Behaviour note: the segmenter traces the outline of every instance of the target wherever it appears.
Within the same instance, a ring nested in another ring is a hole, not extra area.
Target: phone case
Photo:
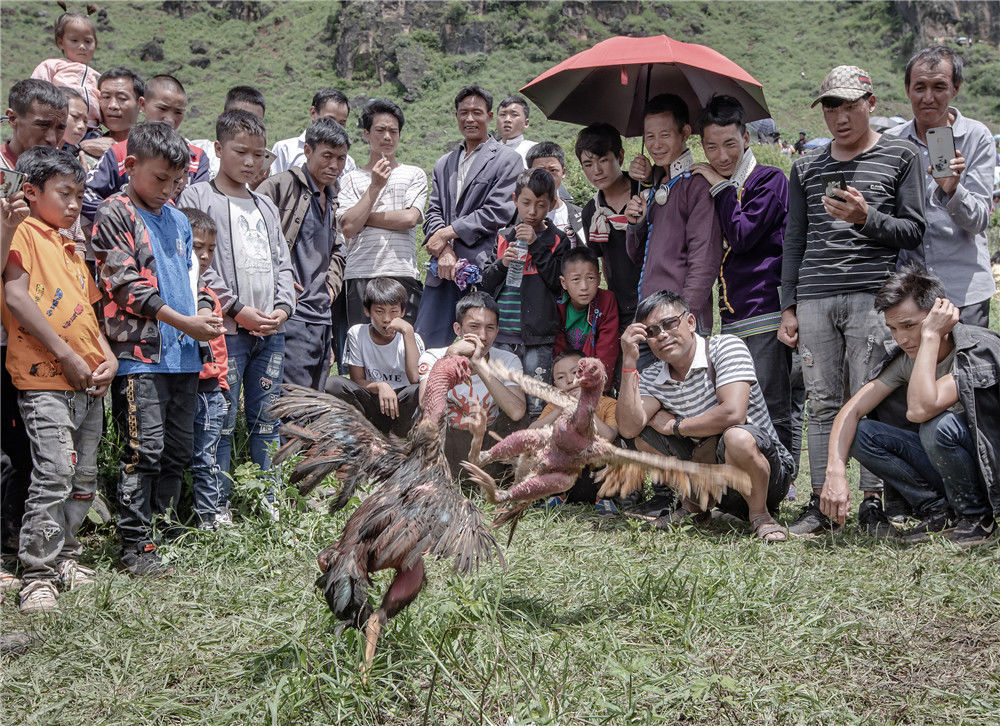
[[[21,189],[25,178],[25,174],[8,169],[5,167],[0,167],[0,197],[6,198],[14,194]]]
[[[951,176],[952,172],[949,166],[951,159],[955,158],[955,150],[953,133],[950,126],[929,128],[926,135],[927,145],[931,168],[931,173],[934,178],[943,178]]]

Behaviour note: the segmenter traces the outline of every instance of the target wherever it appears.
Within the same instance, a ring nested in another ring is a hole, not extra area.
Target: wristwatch
[[[683,437],[679,432],[679,426],[684,417],[681,416],[676,416],[673,423],[672,430],[674,437]]]

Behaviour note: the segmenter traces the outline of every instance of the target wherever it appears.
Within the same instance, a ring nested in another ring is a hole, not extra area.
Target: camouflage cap
[[[860,68],[855,66],[842,65],[831,70],[825,78],[821,86],[819,96],[812,102],[811,108],[826,98],[837,99],[850,102],[858,99],[869,93],[874,93],[873,85],[868,74]]]

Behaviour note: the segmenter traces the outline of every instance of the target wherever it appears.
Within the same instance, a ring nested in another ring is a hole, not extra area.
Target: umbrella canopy
[[[613,37],[567,59],[542,74],[521,89],[522,93],[534,102],[548,118],[584,125],[597,122],[609,122],[626,136],[640,136],[643,130],[642,113],[645,101],[660,93],[673,93],[681,97],[688,106],[692,121],[715,93],[733,96],[743,105],[748,122],[770,116],[760,83],[737,64],[707,46],[685,43],[661,35],[652,37]]]

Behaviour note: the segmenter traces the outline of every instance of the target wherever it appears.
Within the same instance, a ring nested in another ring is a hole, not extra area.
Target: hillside
[[[311,95],[318,87],[337,86],[357,101],[377,95],[400,100],[407,115],[401,157],[426,168],[458,137],[450,111],[455,89],[474,80],[502,95],[517,89],[555,62],[608,36],[667,34],[678,39],[710,45],[734,59],[761,81],[778,126],[791,138],[800,127],[815,135],[827,135],[820,114],[807,106],[827,69],[839,63],[857,63],[873,74],[882,113],[908,115],[909,106],[902,89],[902,68],[916,38],[963,33],[973,36],[976,23],[990,25],[995,19],[988,3],[855,3],[533,2],[265,2],[171,0],[164,2],[106,2],[98,16],[99,42],[94,64],[99,70],[125,64],[147,75],[165,72],[179,76],[190,93],[189,113],[182,129],[189,138],[209,136],[226,88],[241,82],[260,86],[268,100],[267,124],[271,141],[300,133]],[[11,0],[2,5],[2,93],[43,59],[58,53],[51,39],[51,24],[60,11],[57,4]],[[1000,129],[1000,52],[989,42],[965,49],[968,80],[958,102],[965,112]],[[532,117],[530,139],[552,138],[570,146],[576,127],[544,120],[538,112]]]

